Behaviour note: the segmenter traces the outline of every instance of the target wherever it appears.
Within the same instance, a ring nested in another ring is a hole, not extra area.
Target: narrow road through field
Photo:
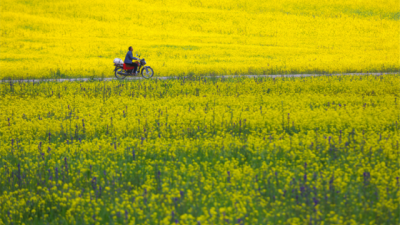
[[[245,77],[249,78],[262,77],[268,77],[272,78],[281,77],[299,77],[322,76],[340,76],[363,75],[374,75],[397,74],[392,72],[382,72],[380,73],[360,73],[326,74],[292,74],[270,75],[231,75],[209,76],[203,76],[209,78],[213,77],[218,78],[241,78]],[[22,82],[32,82],[36,83],[41,82],[60,82],[71,81],[69,82],[76,81],[91,81],[95,80],[102,81],[107,81],[118,80],[114,77],[110,77],[108,78],[76,78],[54,79],[22,79],[16,80],[6,79],[0,80],[0,83],[6,83],[11,82],[15,83]],[[158,79],[162,80],[182,78],[184,77],[172,76],[166,77],[154,77],[150,79]],[[146,79],[140,76],[136,77],[127,77],[123,80],[144,80]]]

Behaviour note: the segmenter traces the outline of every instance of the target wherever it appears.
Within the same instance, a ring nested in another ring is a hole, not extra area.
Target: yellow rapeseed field
[[[380,1],[376,0],[351,1],[341,0],[283,0],[279,1],[265,0],[174,0],[128,1],[92,0],[88,1],[34,0],[1,0],[0,8],[0,78],[89,77],[112,76],[112,60],[117,57],[123,59],[129,46],[133,46],[135,51],[142,54],[154,69],[156,76],[199,74],[258,74],[356,72],[395,71],[400,70],[399,59],[399,5],[397,0]]]
[[[241,224],[399,224],[400,212],[399,156],[400,124],[400,75],[376,76],[330,76],[299,78],[240,78],[236,79],[208,78],[133,81],[41,83],[0,83],[0,224]]]

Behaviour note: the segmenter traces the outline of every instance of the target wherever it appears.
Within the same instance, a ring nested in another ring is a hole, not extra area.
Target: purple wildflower
[[[58,180],[58,168],[56,166],[55,171],[55,179]]]
[[[65,164],[65,168],[68,174],[68,168],[67,159],[65,156],[64,160]]]
[[[97,178],[95,177],[94,176],[92,180],[91,183],[92,181],[92,186],[93,190],[97,190],[96,189]]]
[[[318,203],[319,205],[319,202],[314,196],[313,199],[314,205],[315,207]]]
[[[363,173],[364,179],[364,185],[368,185],[369,183],[370,177],[370,173],[369,172],[365,172]]]
[[[48,170],[49,176],[49,180],[52,180],[52,174],[50,169]]]
[[[18,164],[18,174],[19,186],[21,186],[21,168],[19,162]]]
[[[143,144],[143,141],[146,139],[143,137],[141,137],[141,144]]]

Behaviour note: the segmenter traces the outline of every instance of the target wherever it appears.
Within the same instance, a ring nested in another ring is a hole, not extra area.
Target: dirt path
[[[302,74],[268,75],[232,75],[210,76],[204,76],[207,77],[228,78],[245,77],[249,78],[260,77],[269,77],[273,78],[280,77],[299,77],[322,76],[340,76],[363,75],[373,75],[375,76],[389,74],[396,74],[394,73],[389,73],[384,72],[380,73],[354,73],[332,74]],[[56,79],[28,79],[14,80],[6,79],[0,80],[0,83],[6,83],[11,82],[15,83],[22,82],[32,82],[36,83],[43,82],[60,82],[71,81],[69,82],[76,81],[89,81],[94,80],[105,81],[118,80],[114,77],[110,78],[78,78]],[[181,78],[179,77],[167,76],[169,77],[154,77],[150,79],[159,79],[164,80]],[[141,76],[139,77],[127,77],[123,80],[146,80]]]

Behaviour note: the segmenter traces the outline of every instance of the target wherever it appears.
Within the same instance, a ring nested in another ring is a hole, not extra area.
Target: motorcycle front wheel
[[[120,80],[121,80],[125,79],[125,75],[120,74],[120,73],[124,73],[124,72],[123,68],[117,68],[115,71],[115,77]]]
[[[145,78],[147,79],[152,77],[154,74],[153,69],[150,67],[146,67],[141,70],[141,75]]]

